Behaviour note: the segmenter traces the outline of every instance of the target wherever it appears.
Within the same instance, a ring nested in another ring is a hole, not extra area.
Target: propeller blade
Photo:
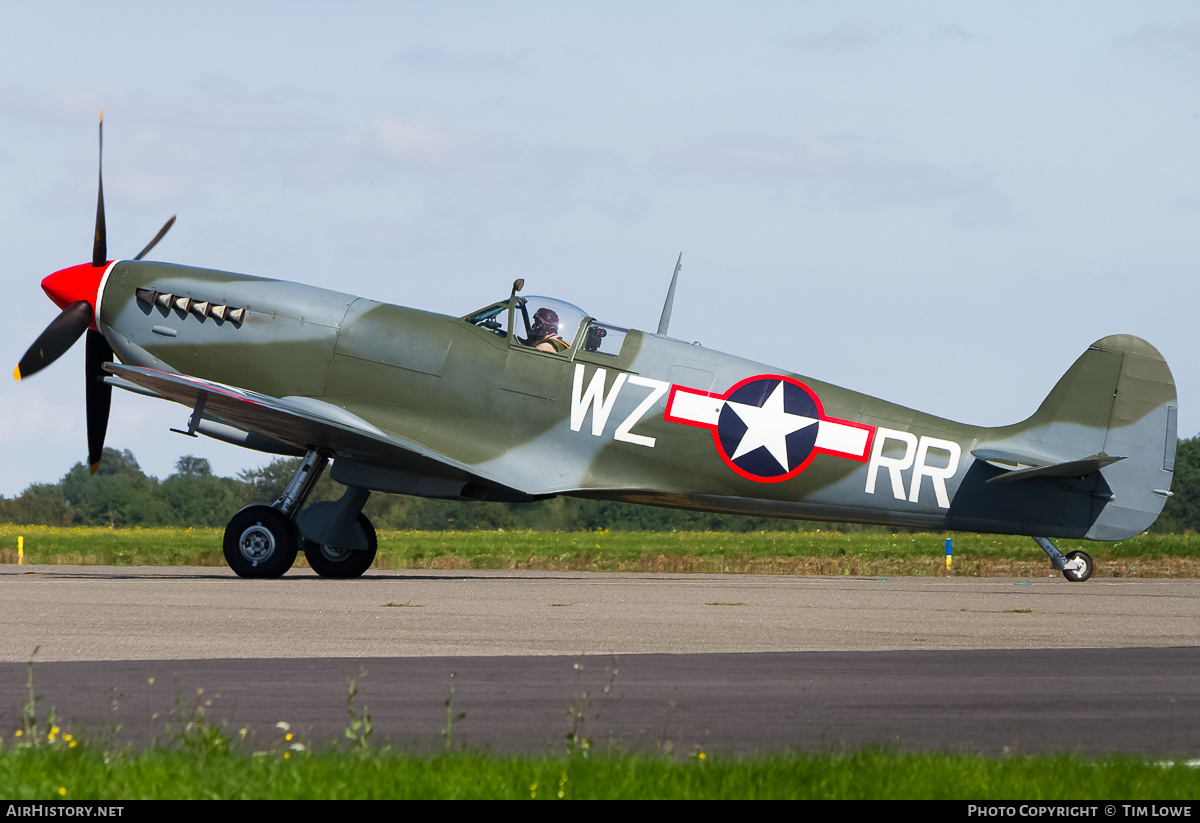
[[[151,250],[152,250],[171,228],[176,220],[176,216],[174,214],[164,225],[146,247],[137,255],[133,258],[135,261],[140,260]]]
[[[104,365],[114,360],[114,352],[102,333],[92,328],[102,271],[107,261],[106,223],[103,190],[103,113],[101,109],[98,127],[98,195],[91,267],[83,264],[58,271],[43,280],[43,289],[57,305],[66,306],[30,347],[14,370],[17,381],[36,373],[58,359],[86,332],[85,377],[86,420],[89,468],[93,476],[97,472],[102,456],[110,413],[112,388],[105,380]],[[174,224],[176,217],[172,216],[151,241],[134,259],[140,260],[153,249]]]
[[[85,390],[89,469],[92,475],[96,474],[101,459],[110,411],[112,386],[103,381],[106,375],[102,367],[104,363],[112,361],[114,352],[101,333],[89,329],[86,344],[85,369],[86,386]]]
[[[99,180],[97,210],[93,249],[92,266],[99,267],[104,265],[107,259],[107,250],[105,216],[102,180],[103,114],[101,109],[99,124],[99,165],[98,182]]]
[[[92,321],[93,310],[87,301],[80,300],[70,305],[55,318],[27,351],[14,371],[14,377],[18,380],[36,373],[57,359],[71,347],[88,328]]]

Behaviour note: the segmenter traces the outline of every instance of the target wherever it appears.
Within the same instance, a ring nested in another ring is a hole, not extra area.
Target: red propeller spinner
[[[81,264],[62,269],[44,278],[41,285],[43,290],[60,309],[65,309],[72,304],[81,301],[87,302],[95,313],[99,285],[110,260],[98,268],[90,263]],[[94,320],[90,328],[96,328]]]

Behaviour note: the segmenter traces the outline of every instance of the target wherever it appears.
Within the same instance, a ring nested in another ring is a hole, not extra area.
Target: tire
[[[230,520],[224,535],[223,550],[227,564],[238,576],[246,578],[278,578],[287,572],[294,563],[300,543],[299,531],[295,523],[277,510],[265,505],[252,505],[241,510]]]
[[[1076,571],[1069,569],[1063,569],[1064,576],[1068,581],[1075,582],[1083,582],[1089,579],[1093,575],[1094,566],[1092,558],[1087,554],[1081,551],[1073,551],[1064,556],[1068,563],[1073,560],[1078,559],[1083,560],[1084,566],[1083,571]]]
[[[368,546],[366,550],[343,549],[324,545],[307,540],[301,541],[306,559],[310,567],[321,577],[344,579],[359,577],[371,567],[377,554],[377,535],[369,518],[360,512],[357,519],[358,524],[365,534]]]

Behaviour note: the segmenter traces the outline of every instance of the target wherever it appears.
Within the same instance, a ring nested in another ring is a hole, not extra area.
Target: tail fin
[[[1095,342],[1066,372],[1033,416],[1019,424],[989,430],[972,455],[1004,471],[988,483],[1019,482],[1037,477],[1097,477],[1085,537],[1096,540],[1121,540],[1147,529],[1158,517],[1170,492],[1177,433],[1177,399],[1173,377],[1164,359],[1151,344],[1130,335],[1114,335]]]

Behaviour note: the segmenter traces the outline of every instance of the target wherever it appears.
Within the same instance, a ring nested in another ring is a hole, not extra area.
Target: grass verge
[[[731,533],[717,532],[552,532],[502,531],[380,531],[376,569],[519,569],[618,572],[666,572],[904,576],[945,576],[945,534],[816,531]],[[17,563],[17,537],[22,537],[26,564],[101,565],[223,566],[221,529],[126,528],[17,526],[0,524],[0,563]],[[1094,557],[1097,577],[1200,577],[1200,535],[1143,535],[1117,543],[1058,541],[1061,552],[1082,549]],[[954,534],[951,575],[1021,577],[1052,575],[1047,559],[1028,537]]]
[[[109,752],[82,746],[75,749],[33,748],[0,751],[0,786],[8,800],[269,799],[825,799],[1092,800],[1194,800],[1200,790],[1200,775],[1194,767],[1129,757],[1023,756],[994,759],[974,755],[908,754],[873,749],[844,754],[790,753],[756,757],[707,757],[697,754],[685,760],[651,756],[530,757],[468,752],[421,756],[390,752],[361,754],[338,752],[240,754],[225,747],[199,751],[154,750]]]

